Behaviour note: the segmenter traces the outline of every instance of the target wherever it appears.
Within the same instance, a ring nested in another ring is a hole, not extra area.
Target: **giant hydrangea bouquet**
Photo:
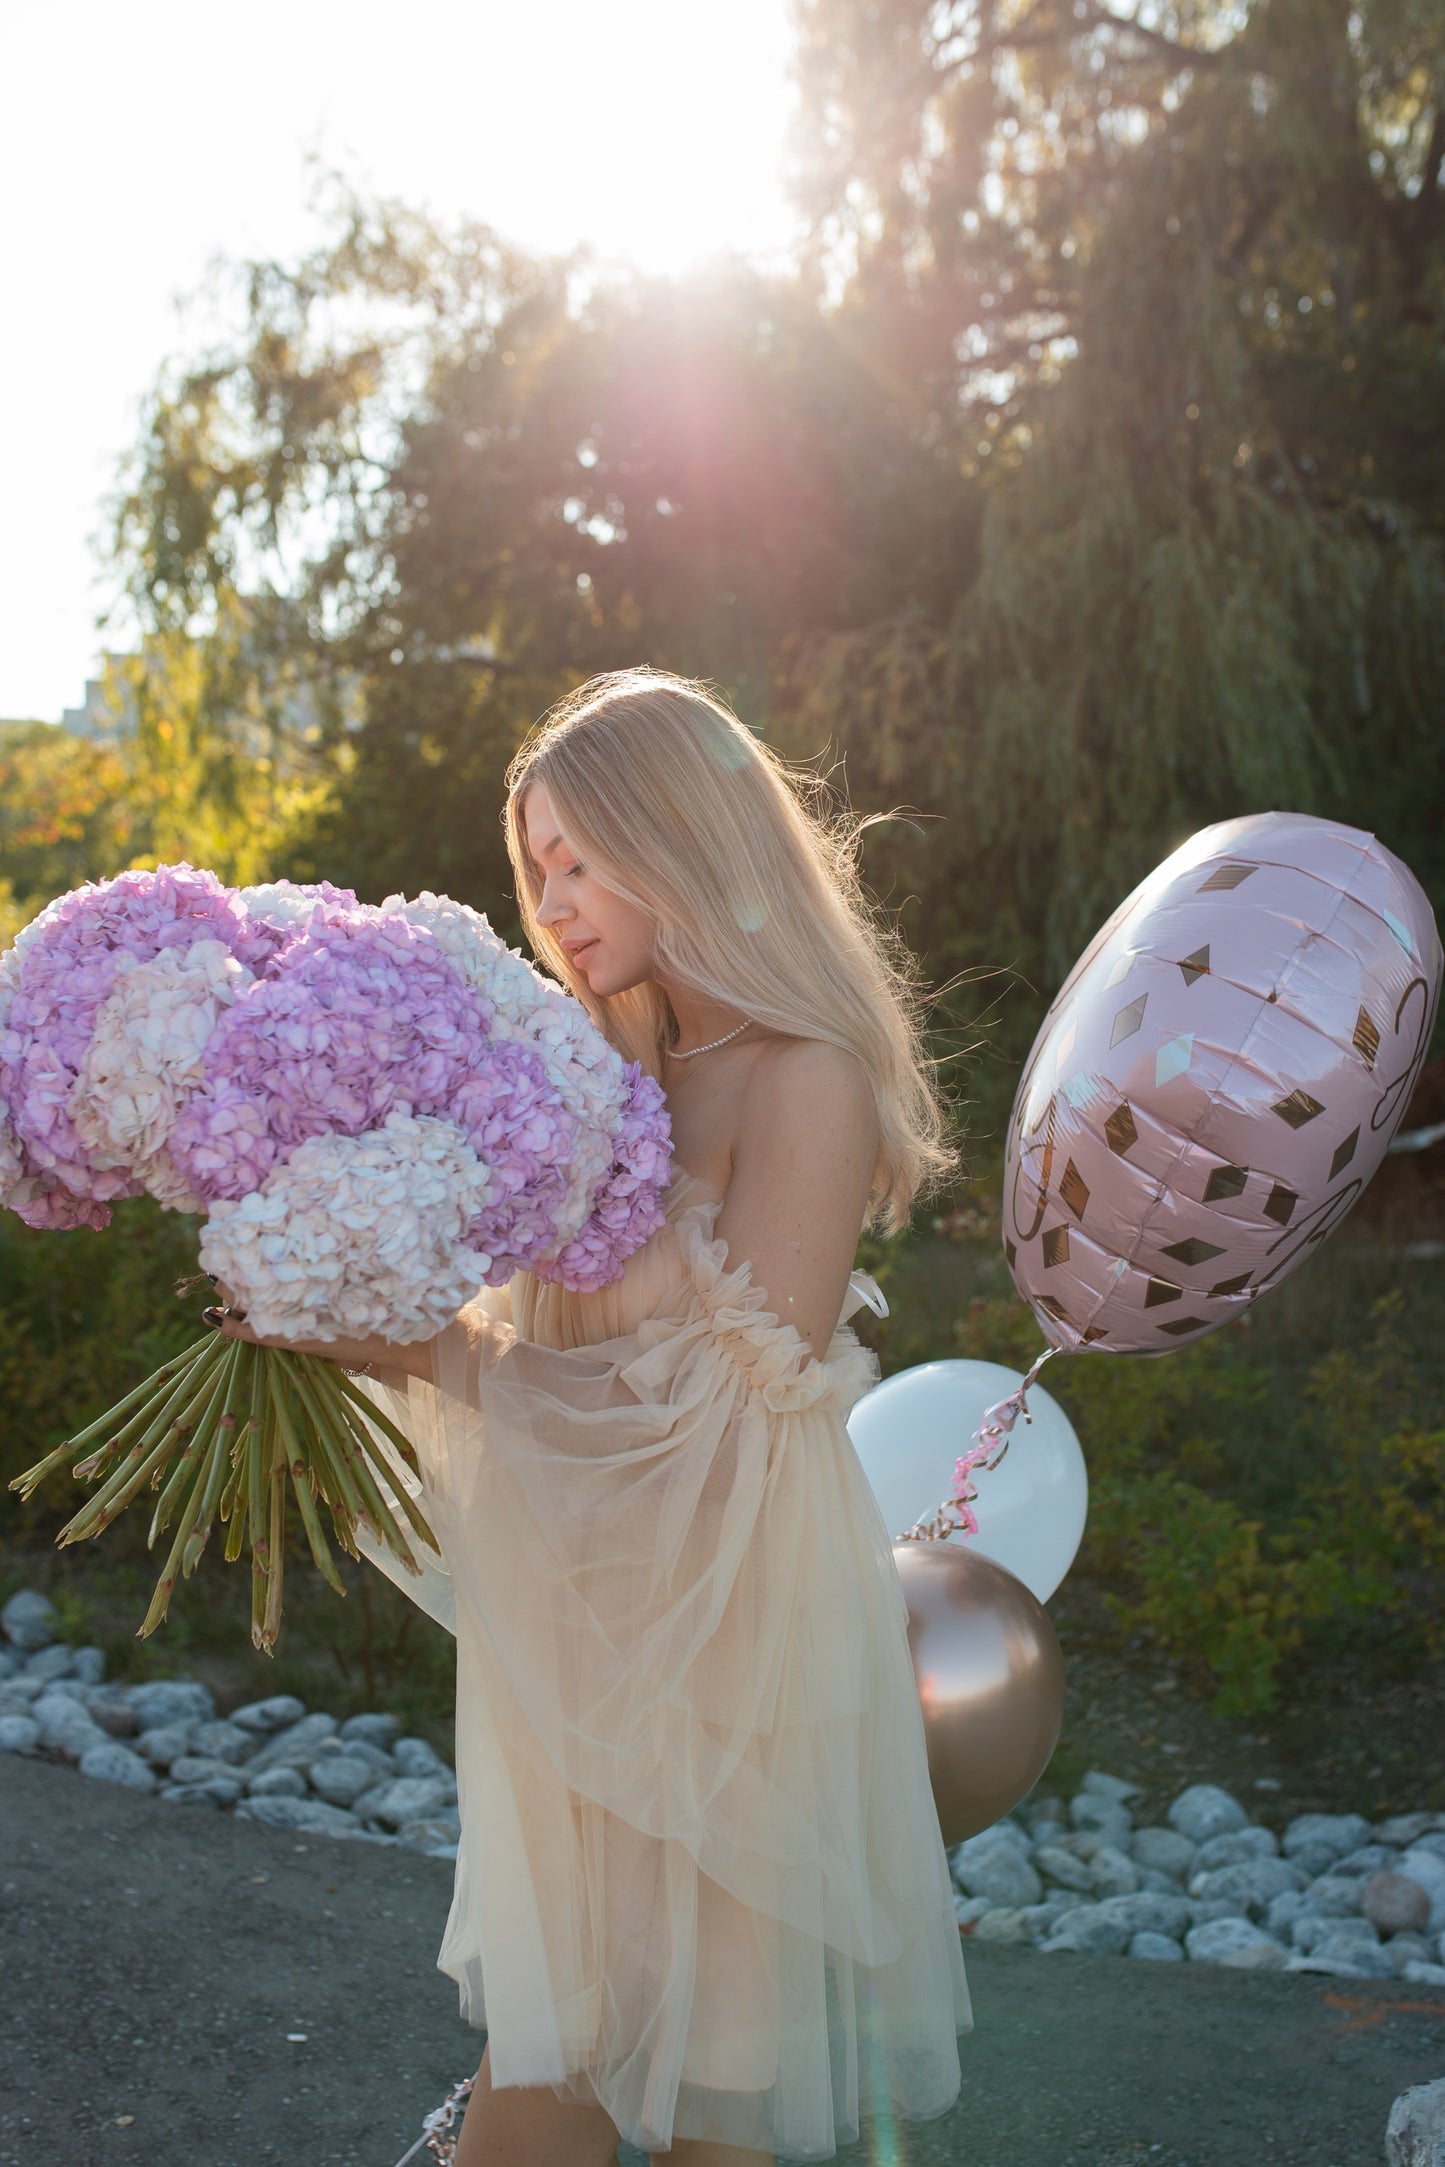
[[[368,907],[330,884],[227,888],[209,872],[180,863],[80,887],[49,905],[0,957],[0,1202],[36,1228],[104,1227],[115,1199],[149,1193],[165,1208],[204,1215],[199,1258],[267,1339],[416,1341],[440,1331],[481,1285],[501,1285],[519,1268],[583,1291],[606,1285],[662,1221],[660,1195],[670,1169],[669,1127],[658,1085],[607,1045],[579,1003],[542,977],[471,908],[429,893]],[[252,1638],[269,1650],[279,1629],[287,1492],[293,1490],[317,1567],[342,1588],[316,1509],[323,1502],[350,1554],[359,1521],[416,1570],[416,1558],[377,1484],[387,1465],[378,1432],[416,1465],[411,1446],[334,1364],[211,1334],[11,1484],[26,1496],[60,1465],[100,1484],[58,1538],[63,1543],[99,1534],[142,1489],[159,1490],[148,1541],[176,1522],[171,1551],[140,1632],[163,1619],[178,1573],[193,1573],[216,1518],[229,1525],[226,1557],[252,1544]],[[401,1485],[393,1493],[420,1541],[436,1543]]]

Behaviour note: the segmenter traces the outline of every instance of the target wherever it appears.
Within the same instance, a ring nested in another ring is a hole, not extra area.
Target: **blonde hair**
[[[657,971],[781,1034],[831,1043],[857,1056],[873,1084],[881,1140],[869,1200],[869,1222],[891,1233],[905,1225],[913,1199],[935,1187],[956,1164],[946,1112],[921,1035],[916,965],[901,938],[863,894],[857,872],[864,818],[828,807],[829,786],[819,775],[790,765],[745,727],[707,685],[642,666],[593,678],[556,703],[517,752],[507,772],[506,834],[523,924],[536,956],[581,1000],[612,1045],[657,1077],[676,1032],[676,1018],[663,988],[652,981],[614,996],[597,997],[537,916],[544,880],[526,845],[522,802],[531,783],[544,783],[559,821],[602,883],[651,916]]]

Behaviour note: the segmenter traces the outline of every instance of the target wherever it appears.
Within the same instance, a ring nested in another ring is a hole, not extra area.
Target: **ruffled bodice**
[[[439,1963],[459,1983],[463,2014],[488,2029],[493,2082],[553,2085],[561,2095],[601,2100],[630,2142],[662,2150],[678,2135],[826,2158],[871,2106],[922,2119],[946,2111],[960,2088],[956,2034],[972,2022],[890,1538],[844,1424],[878,1367],[845,1320],[878,1290],[856,1274],[831,1344],[818,1359],[714,1234],[721,1200],[684,1175],[667,1194],[666,1222],[613,1286],[585,1295],[523,1275],[479,1300],[433,1344],[434,1382],[379,1396],[417,1445],[423,1481],[407,1478],[441,1543],[442,1564],[398,1583],[457,1634],[457,1748],[462,1826],[453,1906]]]
[[[577,1294],[557,1284],[519,1273],[510,1286],[506,1314],[524,1338],[558,1349],[592,1346],[635,1333],[645,1340],[671,1336],[671,1324],[690,1308],[775,1412],[798,1411],[805,1407],[835,1407],[845,1416],[858,1397],[878,1380],[877,1361],[845,1323],[864,1304],[886,1312],[880,1291],[868,1274],[854,1272],[833,1342],[818,1360],[796,1330],[770,1312],[746,1262],[729,1266],[726,1244],[713,1233],[722,1200],[692,1176],[678,1174],[664,1199],[666,1227],[630,1260],[621,1279],[593,1293]]]

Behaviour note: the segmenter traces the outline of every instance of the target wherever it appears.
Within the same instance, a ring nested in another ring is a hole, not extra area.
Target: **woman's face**
[[[647,914],[602,884],[563,834],[544,783],[537,781],[528,786],[522,804],[523,826],[530,854],[545,880],[536,919],[566,950],[573,967],[598,997],[618,994],[650,979],[654,975],[653,926]]]

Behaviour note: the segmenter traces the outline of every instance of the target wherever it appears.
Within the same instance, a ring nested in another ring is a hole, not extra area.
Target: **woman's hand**
[[[401,1344],[376,1336],[361,1340],[345,1340],[330,1342],[263,1337],[250,1328],[244,1312],[237,1308],[223,1282],[217,1281],[218,1306],[205,1311],[205,1320],[227,1337],[327,1360],[346,1370],[360,1371],[389,1384],[400,1384],[410,1375],[432,1381],[430,1340]]]

